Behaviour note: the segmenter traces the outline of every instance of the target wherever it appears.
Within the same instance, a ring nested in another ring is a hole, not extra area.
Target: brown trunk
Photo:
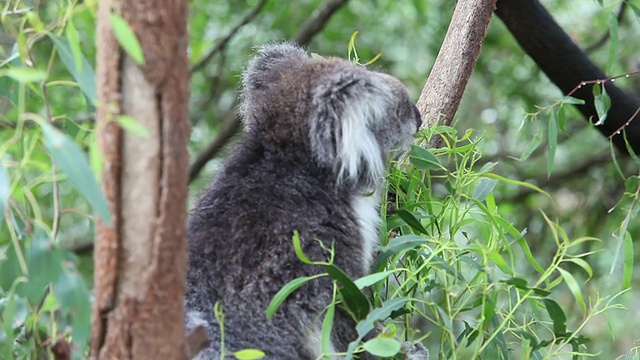
[[[480,52],[490,19],[495,8],[496,0],[458,0],[446,35],[434,65],[418,101],[417,106],[423,117],[423,127],[430,127],[438,123],[442,125],[450,125],[459,106],[463,94]],[[437,148],[443,146],[442,139],[436,138],[432,140],[431,147]]]
[[[188,166],[187,140],[190,129],[187,110],[189,66],[187,56],[187,0],[124,0],[119,2],[103,0],[99,2],[97,71],[98,83],[98,122],[100,147],[104,157],[102,180],[112,215],[112,224],[98,223],[95,251],[95,296],[91,340],[91,359],[184,359],[183,301],[186,261],[186,210]],[[139,67],[120,47],[112,32],[109,16],[111,12],[125,17],[143,47],[145,64]],[[115,121],[119,115],[131,116],[149,131],[147,138],[122,131]]]

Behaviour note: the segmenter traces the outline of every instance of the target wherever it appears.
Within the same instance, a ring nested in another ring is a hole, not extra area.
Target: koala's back
[[[242,143],[237,148],[242,150],[233,156],[212,187],[204,193],[192,213],[189,224],[190,269],[188,273],[187,308],[199,310],[198,316],[215,323],[212,313],[213,305],[219,300],[225,313],[225,346],[232,351],[269,344],[269,349],[261,349],[274,359],[303,359],[312,355],[302,343],[315,336],[312,324],[331,300],[332,284],[326,279],[314,280],[292,295],[270,322],[265,317],[266,306],[277,292],[288,282],[298,277],[318,274],[319,268],[303,264],[294,254],[292,238],[294,230],[300,233],[305,254],[313,260],[327,261],[329,253],[322,249],[315,239],[331,239],[323,242],[328,248],[333,244],[336,254],[335,263],[353,277],[363,276],[362,263],[352,260],[362,257],[361,235],[347,194],[337,192],[325,181],[327,174],[310,170],[295,157],[274,159],[265,155],[265,148]],[[219,345],[219,330],[215,325],[208,328],[214,347]],[[355,339],[355,331],[349,330],[347,334],[341,332],[347,342]]]

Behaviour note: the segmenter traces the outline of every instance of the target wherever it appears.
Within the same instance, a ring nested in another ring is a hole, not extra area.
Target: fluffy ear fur
[[[258,55],[250,61],[242,76],[242,104],[240,109],[244,116],[242,116],[246,126],[251,126],[253,117],[249,112],[249,104],[254,104],[259,102],[258,92],[265,90],[271,82],[275,82],[287,71],[288,66],[301,60],[308,59],[309,55],[299,46],[286,43],[281,44],[273,44],[260,47]]]
[[[374,131],[390,112],[391,101],[390,96],[392,89],[380,78],[364,71],[366,70],[351,67],[330,75],[328,79],[315,89],[313,97],[313,109],[311,117],[311,147],[317,162],[332,167],[339,183],[349,182],[370,186],[380,183],[383,179],[386,160]]]

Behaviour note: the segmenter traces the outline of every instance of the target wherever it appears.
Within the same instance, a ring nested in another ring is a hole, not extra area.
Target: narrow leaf
[[[142,48],[134,32],[124,18],[116,14],[112,13],[109,16],[112,28],[115,36],[118,41],[127,54],[138,64],[141,65],[145,62]]]
[[[546,309],[549,315],[553,322],[554,334],[557,336],[561,336],[566,333],[566,316],[564,312],[558,304],[554,300],[547,298],[543,299]]]
[[[44,144],[49,154],[58,168],[67,175],[70,181],[89,203],[93,209],[101,218],[106,223],[110,223],[110,215],[108,207],[102,191],[92,171],[85,153],[82,150],[73,140],[46,122],[40,122],[44,136]]]
[[[67,26],[65,30],[65,34],[69,44],[71,52],[72,53],[76,69],[80,71],[82,70],[83,62],[83,55],[80,46],[80,42],[77,30],[74,25],[72,18],[67,22]]]
[[[30,82],[38,82],[47,79],[47,72],[36,68],[20,67],[14,67],[5,70],[1,74],[9,77],[17,81],[25,83]]]
[[[582,292],[578,283],[571,273],[559,267],[558,270],[562,276],[563,279],[568,286],[571,292],[574,296],[578,304],[581,308],[584,315],[586,315],[587,309]]]
[[[412,213],[407,210],[403,209],[400,209],[396,211],[396,215],[400,217],[404,222],[414,230],[422,234],[426,234],[428,233],[421,223]]]
[[[623,240],[623,272],[622,291],[630,288],[633,277],[634,263],[634,255],[633,242],[629,232],[625,232]]]
[[[367,316],[366,318],[358,323],[356,327],[358,338],[350,343],[344,360],[349,360],[353,359],[353,353],[364,337],[368,334],[375,328],[375,324],[379,321],[383,321],[389,317],[391,313],[400,309],[411,299],[400,296],[399,298],[395,298],[385,302],[381,307],[373,309]]]
[[[413,165],[419,170],[424,171],[432,169],[439,169],[443,168],[440,162],[434,154],[429,150],[419,146],[415,145],[411,145],[411,149],[409,153],[409,157]]]
[[[610,74],[617,59],[618,41],[618,21],[616,13],[610,13],[609,20],[609,50],[607,68],[607,73]]]
[[[604,83],[598,83],[593,86],[594,105],[598,116],[598,121],[594,124],[597,126],[604,124],[607,117],[608,110],[610,109],[611,103],[610,97],[608,95]]]
[[[322,329],[322,352],[325,354],[330,354],[332,351],[332,345],[331,336],[333,325],[335,313],[335,302],[332,301],[329,305],[327,311],[323,320]]]
[[[354,281],[354,284],[360,289],[373,285],[385,279],[395,272],[397,270],[389,270],[387,271],[379,272],[367,275],[358,279]]]
[[[562,103],[565,104],[580,105],[584,105],[585,103],[586,102],[582,99],[577,98],[569,96],[566,96],[562,98]]]
[[[339,292],[343,299],[344,303],[351,313],[355,316],[356,320],[361,320],[365,318],[369,312],[371,306],[367,298],[347,275],[341,269],[334,265],[330,264],[323,264],[322,266],[332,279],[336,280],[341,286]]]
[[[117,121],[120,126],[125,130],[133,134],[144,138],[148,138],[150,136],[149,132],[145,126],[138,121],[132,117],[127,115],[122,115],[117,117]]]
[[[472,197],[480,202],[484,201],[489,194],[491,194],[495,186],[498,182],[498,180],[492,179],[482,178],[474,190]]]
[[[549,146],[548,151],[547,174],[549,178],[551,174],[553,169],[553,168],[556,151],[557,147],[558,135],[558,127],[555,113],[553,111],[549,120],[548,129],[548,138]]]
[[[327,275],[326,273],[310,276],[297,278],[291,281],[281,288],[272,299],[268,306],[266,311],[266,315],[267,319],[271,319],[277,310],[290,294],[306,283],[314,279]]]
[[[293,241],[294,251],[296,255],[303,263],[308,264],[312,264],[313,262],[307,257],[302,248],[300,236],[298,231],[294,230],[293,238],[292,239]]]
[[[92,66],[86,58],[81,53],[81,67],[76,66],[75,56],[68,39],[53,34],[49,34],[57,49],[60,58],[73,78],[78,84],[81,90],[88,100],[88,104],[95,105],[97,100],[97,89],[95,72]]]

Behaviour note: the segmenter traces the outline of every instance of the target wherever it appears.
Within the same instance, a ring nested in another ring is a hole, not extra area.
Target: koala
[[[314,58],[299,47],[288,44],[264,46],[243,73],[240,111],[244,125],[244,133],[211,186],[203,191],[192,210],[188,224],[188,242],[189,260],[185,309],[187,331],[201,325],[207,329],[211,344],[197,355],[196,359],[220,359],[221,328],[213,314],[214,303],[219,302],[224,312],[224,344],[226,354],[246,348],[260,349],[266,353],[265,359],[316,359],[321,357],[321,315],[332,299],[333,285],[328,276],[312,280],[291,294],[269,321],[264,313],[273,296],[292,279],[322,273],[321,267],[301,263],[294,252],[292,236],[298,230],[304,253],[314,261],[326,261],[329,257],[328,247],[334,249],[334,263],[354,279],[368,274],[379,237],[379,208],[388,159],[407,147],[421,123],[421,118],[405,87],[395,77],[372,71],[340,58]],[[336,353],[346,351],[349,343],[357,338],[354,321],[347,311],[337,307],[330,341]]]

